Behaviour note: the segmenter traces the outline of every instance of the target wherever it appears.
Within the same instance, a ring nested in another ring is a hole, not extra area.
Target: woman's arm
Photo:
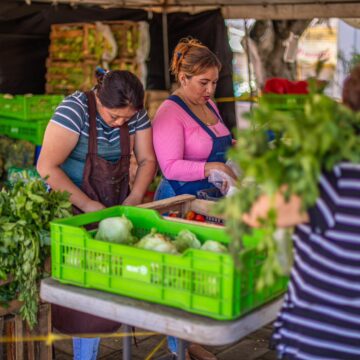
[[[253,227],[259,227],[259,219],[266,218],[267,214],[271,207],[274,207],[277,213],[277,225],[280,227],[291,227],[309,221],[308,214],[301,211],[302,202],[299,197],[294,195],[290,197],[289,201],[286,201],[282,191],[278,191],[276,194],[274,199],[272,199],[267,195],[262,195],[253,205],[249,213],[243,215],[244,222]]]
[[[123,205],[137,205],[141,203],[149,185],[153,179],[155,175],[156,171],[156,159],[153,147],[152,140],[152,131],[151,127],[146,129],[136,131],[135,135],[135,142],[134,151],[138,164],[137,170],[133,187],[128,197],[124,200]]]
[[[68,191],[71,195],[69,200],[78,208],[85,212],[95,211],[104,208],[104,205],[96,201],[92,200],[74,184],[60,167],[65,161],[75,147],[78,141],[79,135],[55,123],[51,122],[47,126],[41,151],[37,165],[37,170],[42,178],[48,177],[47,182],[54,190]]]
[[[210,170],[215,169],[226,172],[229,176],[236,177],[228,166],[220,162],[211,162],[207,163],[206,159],[202,160],[184,160],[184,153],[194,149],[185,149],[186,130],[183,124],[183,119],[176,104],[169,104],[165,102],[158,111],[153,122],[153,139],[156,156],[164,176],[169,180],[186,181],[192,181],[201,180],[209,176]],[[195,150],[199,145],[195,143],[191,145]],[[209,153],[211,150],[211,141],[209,141]],[[204,152],[203,147],[200,151]]]

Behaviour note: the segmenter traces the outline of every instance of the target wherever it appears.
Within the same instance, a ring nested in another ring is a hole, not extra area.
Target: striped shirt
[[[331,172],[322,175],[320,179],[320,196],[315,205],[309,212],[310,223],[298,226],[293,236],[294,244],[294,264],[288,289],[282,309],[276,322],[272,341],[280,359],[319,359],[323,360],[338,359],[350,360],[360,359],[360,164],[341,163]]]
[[[61,167],[69,177],[76,185],[81,186],[86,157],[88,150],[89,128],[89,117],[86,93],[78,91],[65,98],[57,108],[50,122],[52,122],[73,132],[79,135],[79,139],[76,146]],[[109,127],[97,112],[96,119],[97,133],[98,151],[98,155],[106,160],[114,162],[118,160],[120,156],[120,135],[119,128]],[[151,125],[150,120],[145,109],[143,109],[135,114],[128,122],[129,130],[129,134],[132,135],[141,130],[148,129]]]

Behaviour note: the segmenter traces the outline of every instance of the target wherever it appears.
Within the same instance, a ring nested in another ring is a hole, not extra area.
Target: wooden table
[[[137,327],[159,333],[175,336],[179,339],[178,360],[185,360],[185,353],[184,340],[212,346],[224,345],[233,343],[274,320],[282,304],[282,297],[268,304],[241,318],[231,321],[220,321],[189,313],[178,309],[95,290],[66,285],[62,284],[55,280],[49,278],[41,281],[41,298],[45,301],[98,316],[125,324],[125,331],[130,335],[123,339],[124,345],[123,360],[131,360],[131,326]]]

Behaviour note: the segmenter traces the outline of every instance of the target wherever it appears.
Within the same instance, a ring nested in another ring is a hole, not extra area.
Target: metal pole
[[[171,85],[170,81],[169,64],[169,53],[168,32],[168,27],[167,14],[167,10],[165,6],[162,13],[162,26],[163,44],[164,54],[163,52],[164,58],[164,70],[165,86],[166,90],[170,90]]]
[[[180,339],[177,339],[178,343],[177,358],[177,360],[185,360],[185,341]]]
[[[124,324],[124,333],[128,334],[128,335],[123,337],[123,360],[131,360],[131,345],[132,335],[131,326]]]
[[[248,72],[248,77],[250,93],[251,99],[253,96],[253,89],[251,83],[252,79],[251,78],[251,66],[250,53],[248,37],[249,35],[248,31],[247,24],[246,20],[244,19],[245,41],[246,45],[247,64]]]

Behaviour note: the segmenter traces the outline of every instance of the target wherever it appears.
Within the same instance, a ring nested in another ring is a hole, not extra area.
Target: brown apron
[[[99,201],[107,207],[121,204],[125,199],[129,192],[130,143],[130,138],[127,122],[120,127],[120,142],[121,154],[120,158],[117,162],[112,163],[98,156],[97,147],[96,108],[95,96],[93,92],[87,92],[89,115],[89,130],[88,153],[86,158],[82,186],[82,190],[93,200]],[[120,327],[119,323],[57,305],[52,305],[52,314],[53,326],[61,332],[70,334],[93,333],[114,332]],[[74,208],[74,213],[78,213],[82,212],[78,208]]]

